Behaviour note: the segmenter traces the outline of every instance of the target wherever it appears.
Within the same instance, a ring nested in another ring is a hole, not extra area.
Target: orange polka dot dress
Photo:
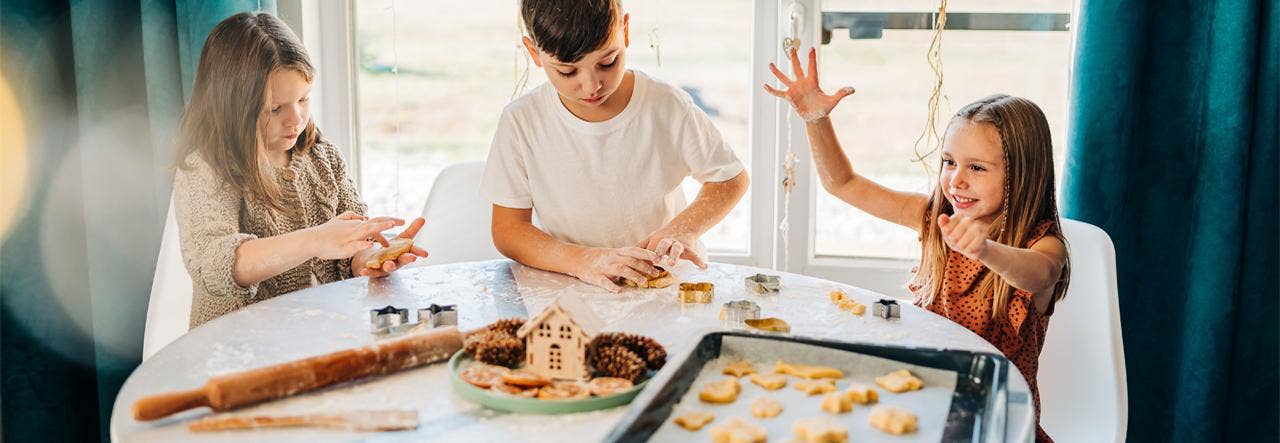
[[[943,290],[930,306],[920,306],[950,319],[979,335],[995,346],[1017,367],[1029,384],[1035,407],[1037,423],[1036,442],[1053,442],[1039,425],[1040,404],[1036,376],[1038,369],[1038,358],[1042,349],[1049,319],[1053,311],[1053,301],[1044,313],[1037,312],[1030,292],[1017,289],[1010,299],[1006,319],[991,319],[993,293],[977,294],[978,284],[989,270],[981,261],[971,259],[956,251],[949,251],[943,282]],[[1055,224],[1049,220],[1038,224],[1024,247],[1028,247],[1046,235]],[[908,287],[917,297],[916,305],[921,305],[920,285],[913,285]]]

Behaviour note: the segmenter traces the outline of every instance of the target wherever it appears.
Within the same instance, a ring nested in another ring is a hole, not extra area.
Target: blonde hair
[[[287,25],[271,14],[243,12],[232,16],[219,23],[210,33],[203,46],[189,103],[183,114],[177,138],[177,166],[188,170],[191,166],[185,161],[190,154],[198,153],[224,181],[246,197],[256,197],[275,210],[286,212],[279,187],[275,181],[265,155],[259,121],[269,100],[268,79],[271,73],[284,69],[292,70],[302,74],[309,83],[315,77],[315,70],[303,46]],[[313,121],[309,121],[293,147],[295,156],[305,154],[317,143],[324,142]]]
[[[1055,195],[1052,144],[1048,123],[1041,109],[1030,100],[997,93],[965,106],[956,113],[948,124],[947,132],[958,122],[992,125],[998,132],[1005,163],[1004,201],[1000,212],[990,227],[989,237],[1001,244],[1024,248],[1038,223],[1052,219],[1053,225],[1047,234],[1062,239]],[[945,196],[941,185],[937,185],[931,195],[922,221],[921,236],[921,262],[913,283],[921,288],[916,292],[919,303],[929,306],[944,289],[943,282],[948,256],[951,250],[942,237],[937,224],[938,214],[952,214],[954,210]],[[1006,318],[1009,300],[1016,289],[994,272],[988,272],[977,284],[978,294],[992,294],[992,319]],[[1071,267],[1067,259],[1052,298],[1055,302],[1064,298]]]

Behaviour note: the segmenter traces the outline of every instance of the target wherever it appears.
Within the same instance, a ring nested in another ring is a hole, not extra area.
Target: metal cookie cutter
[[[776,275],[760,274],[756,274],[745,278],[745,285],[748,291],[758,294],[773,293],[779,292],[780,288],[780,276]]]
[[[881,299],[873,304],[873,315],[886,319],[896,319],[900,318],[900,306],[895,300]]]
[[[408,320],[408,310],[389,305],[383,308],[370,310],[371,333],[386,333],[392,328],[409,323]]]
[[[759,318],[761,309],[759,305],[754,302],[746,300],[738,300],[725,303],[722,308],[720,315],[720,319],[727,325],[741,325],[746,320]]]
[[[683,303],[711,303],[714,296],[714,284],[709,282],[697,282],[695,283],[680,283],[678,294],[679,301]]]
[[[427,328],[432,328],[444,326],[457,326],[457,312],[456,305],[442,305],[432,304],[428,307],[417,310],[418,324],[425,324]]]

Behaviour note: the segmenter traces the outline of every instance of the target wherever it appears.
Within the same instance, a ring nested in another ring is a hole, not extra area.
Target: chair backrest
[[[444,169],[434,181],[422,213],[427,225],[415,236],[415,243],[427,250],[428,256],[423,262],[427,265],[471,261],[498,259],[503,257],[495,248],[491,236],[491,204],[480,195],[480,188],[485,166],[483,161],[455,163]]]
[[[1041,423],[1048,434],[1059,442],[1124,442],[1127,428],[1127,386],[1120,319],[1114,246],[1107,234],[1096,226],[1074,220],[1062,219],[1062,230],[1067,243],[1071,265],[1071,278],[1065,298],[1057,305],[1049,326],[1037,376],[1041,401]]]
[[[192,281],[183,263],[173,202],[171,197],[151,290],[144,333],[143,360],[145,360],[162,348],[188,331],[193,293]]]

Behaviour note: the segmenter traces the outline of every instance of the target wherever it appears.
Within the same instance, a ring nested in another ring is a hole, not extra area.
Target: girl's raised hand
[[[789,53],[792,70],[796,78],[792,80],[782,73],[774,63],[770,63],[769,67],[775,76],[787,89],[779,90],[768,84],[764,84],[764,89],[772,95],[788,100],[796,110],[799,116],[807,122],[813,122],[827,116],[836,105],[845,97],[854,93],[854,87],[843,87],[833,95],[827,95],[821,90],[818,78],[816,56],[816,49],[811,47],[809,53],[808,76],[802,68],[795,48],[790,48]]]
[[[371,278],[384,277],[404,266],[414,262],[419,258],[425,258],[428,254],[426,250],[415,244],[408,252],[400,255],[397,259],[384,262],[381,269],[370,269],[363,265],[378,253],[380,249],[372,247],[359,251],[353,256],[351,265],[354,276],[367,276]],[[414,238],[426,222],[423,218],[418,217],[409,224],[396,238]],[[382,239],[380,234],[375,238]],[[383,239],[380,243],[385,242]]]
[[[350,258],[359,251],[372,247],[375,241],[386,246],[387,242],[379,233],[390,228],[405,224],[402,219],[390,217],[377,217],[370,219],[349,211],[343,213],[320,225],[308,228],[309,236],[308,246],[312,248],[314,257],[329,260]]]
[[[957,219],[953,219],[945,213],[938,216],[938,225],[944,241],[953,249],[971,259],[982,260],[985,256],[987,249],[989,230],[988,224],[966,216],[962,216]]]

